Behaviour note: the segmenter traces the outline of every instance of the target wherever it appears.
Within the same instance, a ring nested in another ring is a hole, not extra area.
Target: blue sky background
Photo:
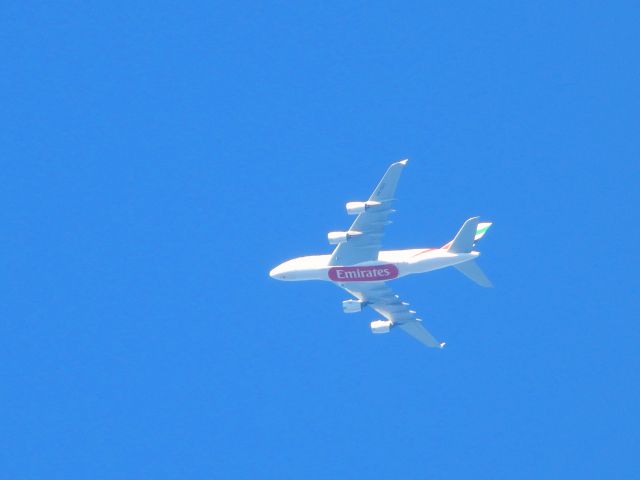
[[[638,253],[640,71],[637,3],[509,2],[445,4],[420,2],[254,2],[66,2],[62,4],[6,2],[1,15],[0,228],[2,292],[0,310],[0,477],[9,479],[402,478],[631,478],[640,469]],[[376,313],[344,316],[340,303],[347,295],[329,283],[283,283],[268,278],[269,268],[298,255],[330,252],[325,233],[350,225],[343,203],[367,197],[390,162],[410,157],[399,188],[398,211],[383,243],[389,248],[439,246],[449,240],[465,219],[476,214],[495,223],[481,244],[483,267],[497,288],[482,290],[453,270],[405,278],[391,285],[422,314],[433,334],[449,343],[443,351],[428,350],[405,335],[371,336],[368,325]]]

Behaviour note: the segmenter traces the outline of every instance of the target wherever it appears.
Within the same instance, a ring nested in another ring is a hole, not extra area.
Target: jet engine
[[[373,334],[379,334],[388,333],[393,325],[393,322],[390,320],[377,320],[370,323],[370,327]]]
[[[365,202],[350,202],[346,203],[346,210],[349,215],[356,215],[365,212],[368,208],[382,204],[381,202],[371,201],[367,201]]]
[[[356,313],[362,311],[365,305],[363,301],[360,300],[350,299],[342,302],[342,305],[344,313]]]
[[[349,241],[349,239],[357,236],[362,235],[362,232],[357,231],[353,231],[343,232],[338,231],[336,232],[328,232],[328,238],[329,244],[337,244]]]

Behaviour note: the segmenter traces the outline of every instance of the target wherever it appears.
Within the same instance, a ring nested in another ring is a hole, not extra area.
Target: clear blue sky
[[[563,478],[631,478],[640,468],[638,256],[639,158],[639,9],[637,3],[553,2],[482,3],[327,2],[198,2],[4,3],[0,20],[2,65],[0,79],[0,246],[2,289],[0,308],[0,479],[51,479],[372,478],[376,479]],[[348,296],[330,283],[282,283],[268,278],[269,269],[289,257],[330,251],[325,233],[349,226],[343,203],[365,198],[391,161],[411,158],[399,187],[398,211],[383,243],[388,248],[439,246],[449,240],[465,219],[476,214],[495,223],[481,244],[483,267],[497,288],[482,290],[453,270],[397,280],[392,286],[421,313],[432,333],[449,343],[443,351],[428,350],[405,335],[372,336],[367,326],[376,314],[343,315],[340,302]]]

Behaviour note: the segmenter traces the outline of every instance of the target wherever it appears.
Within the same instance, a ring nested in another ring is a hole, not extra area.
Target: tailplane
[[[490,280],[489,280],[474,259],[454,266],[457,269],[463,274],[476,283],[481,286],[488,288],[493,286]]]

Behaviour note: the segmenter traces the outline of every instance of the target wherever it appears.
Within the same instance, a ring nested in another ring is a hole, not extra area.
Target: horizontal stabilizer
[[[491,282],[477,264],[474,259],[466,262],[459,264],[453,266],[470,279],[479,285],[488,288],[493,286]]]

